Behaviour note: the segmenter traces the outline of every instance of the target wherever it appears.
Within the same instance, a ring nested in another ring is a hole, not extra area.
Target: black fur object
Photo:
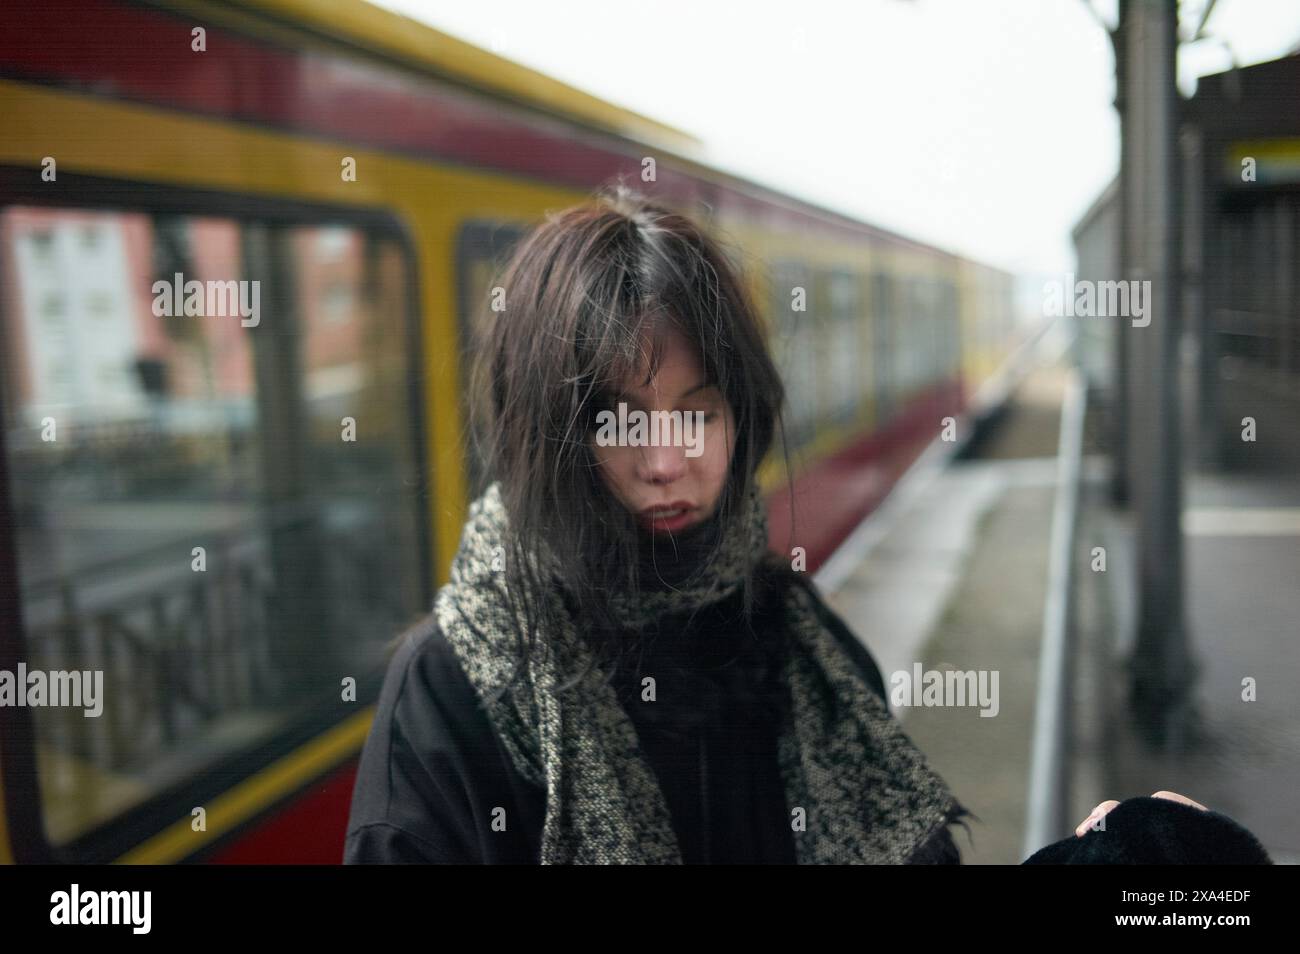
[[[1081,837],[1073,834],[1034,853],[1023,864],[1273,864],[1272,860],[1254,835],[1228,816],[1167,799],[1151,797],[1134,797],[1122,802],[1104,816],[1104,830],[1089,830]]]

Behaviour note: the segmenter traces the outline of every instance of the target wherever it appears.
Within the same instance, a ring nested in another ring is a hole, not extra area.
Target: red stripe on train
[[[776,552],[789,555],[795,546],[804,548],[808,573],[815,573],[864,518],[876,509],[898,480],[931,441],[941,432],[943,417],[960,411],[962,388],[956,381],[940,384],[912,402],[889,424],[812,466],[809,471],[794,480],[791,491],[783,488],[769,497],[769,544]],[[792,530],[790,492],[794,500]]]

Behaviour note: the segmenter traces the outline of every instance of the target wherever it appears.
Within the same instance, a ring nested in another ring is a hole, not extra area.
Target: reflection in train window
[[[252,751],[329,709],[336,719],[343,681],[383,669],[385,644],[426,605],[418,450],[413,410],[407,258],[395,240],[357,228],[271,225],[217,218],[13,207],[1,212],[0,372],[24,622],[22,657],[29,670],[102,670],[104,683],[103,715],[86,719],[80,709],[36,708],[38,770],[48,839],[64,844],[145,800]]]

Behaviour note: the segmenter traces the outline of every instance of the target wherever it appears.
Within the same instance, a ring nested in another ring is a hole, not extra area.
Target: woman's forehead
[[[698,350],[688,338],[671,324],[666,324],[646,333],[643,337],[636,365],[628,370],[621,383],[625,392],[651,390],[670,390],[679,383],[689,380],[688,387],[696,384],[704,376]]]

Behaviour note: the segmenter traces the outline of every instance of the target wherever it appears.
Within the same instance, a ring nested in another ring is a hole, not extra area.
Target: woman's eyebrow
[[[712,383],[708,381],[702,381],[685,392],[680,396],[679,400],[684,399],[699,391],[712,387]]]
[[[678,400],[682,400],[702,390],[714,387],[713,383],[708,381],[703,381],[690,388],[679,396]],[[621,401],[630,404],[638,404],[638,397],[634,394],[626,392],[620,392],[614,395],[615,402]]]

